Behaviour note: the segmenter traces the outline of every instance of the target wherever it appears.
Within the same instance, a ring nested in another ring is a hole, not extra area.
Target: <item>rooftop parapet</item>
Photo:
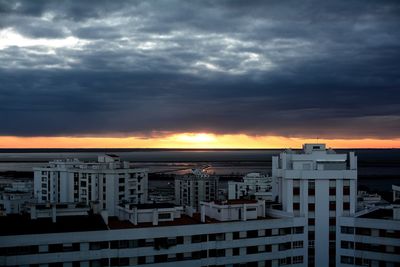
[[[243,200],[241,199],[239,200],[216,201],[210,202],[201,202],[201,221],[205,223],[206,216],[219,221],[243,221],[255,219],[266,216],[265,209],[265,200]]]

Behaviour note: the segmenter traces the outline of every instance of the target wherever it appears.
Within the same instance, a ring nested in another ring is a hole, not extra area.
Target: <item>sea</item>
[[[120,156],[122,160],[129,161],[136,167],[144,167],[149,169],[149,179],[150,187],[161,187],[170,183],[174,175],[187,173],[196,168],[201,169],[211,174],[215,174],[221,176],[222,187],[226,186],[226,180],[235,179],[251,172],[271,174],[271,162],[272,156],[277,155],[285,149],[0,149],[0,179],[25,178],[32,178],[32,168],[46,165],[49,160],[74,158],[86,161],[95,160],[99,154],[114,154]],[[336,149],[336,153],[346,153],[353,150],[358,158],[358,187],[372,192],[390,192],[392,184],[400,184],[400,149]]]

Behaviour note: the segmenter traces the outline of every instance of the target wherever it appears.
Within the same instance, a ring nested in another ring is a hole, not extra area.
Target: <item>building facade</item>
[[[98,225],[93,218],[82,216],[82,229],[66,232],[52,232],[50,228],[42,233],[19,234],[17,230],[13,235],[2,235],[0,241],[0,265],[5,266],[37,265],[44,266],[133,266],[137,265],[150,266],[282,266],[286,265],[297,266],[306,266],[305,248],[304,218],[296,217],[276,218],[263,214],[265,209],[252,210],[263,207],[263,203],[244,203],[237,202],[232,203],[209,205],[203,209],[204,214],[189,216],[184,214],[178,215],[171,219],[158,220],[155,225],[151,217],[138,215],[136,225],[128,220],[110,219],[107,225]],[[226,217],[222,215],[218,220],[215,215],[221,207],[225,209],[242,210],[244,216],[240,219],[225,221]],[[158,215],[167,212],[177,213],[180,209],[161,208],[155,207]],[[86,224],[83,220],[90,220],[92,226],[104,229],[89,231],[83,231]],[[68,218],[57,218],[57,223],[61,223]],[[145,215],[151,206],[139,214]]]
[[[79,202],[88,204],[92,202],[98,202],[101,208],[106,210],[113,216],[119,203],[144,203],[147,201],[148,183],[148,173],[147,169],[131,168],[128,162],[122,162],[116,155],[104,155],[98,157],[97,162],[84,162],[77,160],[58,160],[49,162],[48,166],[40,168],[34,168],[34,194],[38,203],[75,203]]]
[[[193,169],[192,173],[180,176],[175,176],[175,204],[182,206],[188,206],[193,208],[199,210],[201,201],[209,201],[216,200],[218,196],[218,185],[219,179],[217,176],[209,175],[201,170]]]
[[[340,262],[340,266],[360,266],[381,267],[379,266],[391,267],[400,266],[400,205],[388,205],[386,206],[380,206],[361,211],[354,216],[339,217],[339,222],[340,228],[337,233],[339,246],[337,252],[337,261]]]
[[[249,173],[244,176],[241,182],[228,181],[228,199],[233,199],[252,198],[262,200],[272,201],[272,178],[268,176],[258,173]]]
[[[337,260],[336,253],[340,245],[337,241],[336,233],[340,227],[337,222],[341,216],[352,216],[356,213],[357,195],[357,158],[352,151],[348,154],[337,154],[333,150],[327,149],[324,144],[305,144],[301,152],[288,151],[281,153],[279,157],[272,157],[272,172],[274,187],[274,196],[282,205],[283,210],[293,214],[297,217],[304,217],[309,222],[306,230],[308,238],[308,253],[309,265],[314,266],[336,266]]]
[[[30,181],[12,181],[0,191],[0,213],[7,214],[17,214],[26,211],[28,204],[33,201],[33,183]]]

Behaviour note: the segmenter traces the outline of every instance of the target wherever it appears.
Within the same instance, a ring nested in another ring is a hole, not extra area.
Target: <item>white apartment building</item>
[[[276,266],[306,266],[306,252],[304,227],[305,219],[300,217],[274,218],[265,213],[265,209],[260,209],[266,204],[245,200],[228,203],[209,204],[201,214],[188,215],[179,213],[180,209],[147,205],[143,210],[140,205],[136,207],[139,211],[136,224],[127,219],[123,220],[111,216],[107,224],[97,215],[57,217],[56,223],[44,218],[32,220],[0,218],[0,223],[9,229],[7,233],[4,228],[0,229],[0,266],[9,266],[37,265],[44,266],[134,266],[138,265],[151,266]],[[242,219],[225,218],[231,210],[242,210]],[[215,216],[221,208],[229,211],[224,215],[220,216],[218,220]],[[175,214],[167,219],[164,214]],[[155,223],[153,214],[157,214]],[[152,209],[157,211],[147,212]]]
[[[210,175],[202,171],[197,169],[193,169],[192,173],[180,176],[175,176],[175,204],[182,206],[189,206],[199,211],[201,201],[209,201],[216,200],[218,196],[218,184],[219,178],[216,176]]]
[[[391,267],[400,266],[400,205],[386,205],[372,208],[358,212],[355,216],[341,217],[339,219],[340,228],[337,233],[339,245],[337,252],[337,260],[340,261],[340,266],[360,266],[381,267],[379,266]]]
[[[352,151],[348,154],[338,154],[330,149],[326,149],[325,144],[304,144],[302,152],[296,152],[289,150],[272,159],[272,169],[274,196],[282,205],[282,209],[287,212],[292,213],[297,217],[303,217],[307,219],[308,225],[306,231],[308,238],[308,258],[310,266],[334,266],[338,263],[337,252],[340,247],[337,234],[339,227],[338,222],[340,217],[354,215],[356,211],[357,191],[357,158]]]
[[[131,168],[128,162],[122,162],[118,156],[108,154],[99,156],[97,162],[83,162],[75,159],[71,160],[57,160],[49,162],[48,166],[39,168],[34,168],[34,194],[38,203],[73,203],[80,202],[88,205],[92,202],[99,202],[101,209],[106,209],[111,216],[115,214],[118,204],[123,203],[144,203],[147,201],[148,183],[148,173],[147,169]]]
[[[249,173],[244,176],[242,182],[228,181],[228,199],[233,199],[252,198],[262,200],[271,201],[273,200],[272,193],[272,178],[268,176],[258,173]]]

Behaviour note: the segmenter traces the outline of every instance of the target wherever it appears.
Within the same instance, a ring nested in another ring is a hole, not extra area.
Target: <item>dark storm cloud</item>
[[[197,132],[265,134],[306,137],[363,137],[398,138],[400,131],[400,31],[400,5],[395,1],[304,1],[300,6],[298,2],[266,1],[196,1],[117,2],[106,1],[88,2],[76,1],[0,1],[0,102],[1,122],[0,135],[34,136],[111,134],[132,135],[143,135],[161,132]]]

